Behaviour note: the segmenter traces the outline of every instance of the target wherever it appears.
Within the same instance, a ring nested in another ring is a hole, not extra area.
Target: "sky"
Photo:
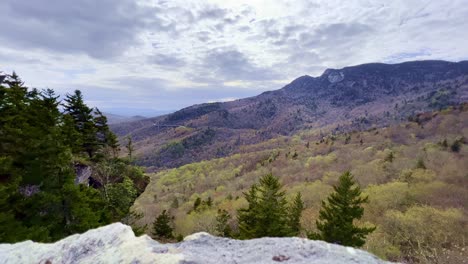
[[[320,76],[326,68],[337,68],[371,62],[395,63],[412,60],[438,59],[454,61],[468,60],[468,0],[351,0],[315,0],[140,0],[2,0],[0,7],[0,71],[8,73],[15,70],[29,87],[50,88],[63,95],[78,89],[82,91],[88,104],[114,114],[151,116],[199,103],[232,100],[256,95],[264,91],[278,89],[302,75]]]

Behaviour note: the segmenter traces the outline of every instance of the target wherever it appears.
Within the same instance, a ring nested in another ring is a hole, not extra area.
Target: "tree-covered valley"
[[[302,236],[316,229],[316,222],[322,202],[333,190],[343,172],[350,171],[370,201],[364,206],[364,215],[358,222],[365,226],[376,226],[376,230],[369,235],[363,248],[388,260],[411,262],[461,263],[466,257],[467,215],[466,206],[468,202],[467,181],[468,168],[466,139],[468,135],[468,106],[464,104],[447,109],[417,115],[404,122],[387,127],[347,133],[327,133],[319,129],[306,130],[295,135],[276,138],[259,144],[244,146],[240,153],[228,157],[199,162],[150,174],[150,183],[143,194],[136,200],[133,209],[144,214],[140,224],[149,226],[164,209],[173,217],[171,221],[175,234],[187,235],[197,231],[206,231],[219,235],[223,234],[217,226],[219,219],[219,210],[224,210],[229,216],[227,222],[234,234],[238,226],[237,212],[248,204],[243,194],[263,176],[270,173],[277,176],[284,186],[288,202],[293,201],[297,193],[301,193],[305,208],[300,219]]]

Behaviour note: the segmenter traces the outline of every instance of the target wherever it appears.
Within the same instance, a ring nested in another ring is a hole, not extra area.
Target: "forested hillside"
[[[138,216],[130,212],[129,208],[139,194],[143,192],[148,181],[140,168],[133,166],[131,159],[118,157],[119,148],[116,137],[108,128],[106,117],[97,109],[91,109],[84,102],[80,91],[67,95],[64,101],[60,102],[57,95],[50,89],[41,91],[27,88],[14,72],[0,84],[0,243],[22,241],[28,239],[44,242],[54,241],[70,235],[113,222],[120,221],[130,224]]]
[[[147,232],[151,234],[151,223],[164,211],[174,228],[174,234],[186,235],[198,231],[206,231],[223,236],[227,224],[230,236],[238,232],[238,210],[248,205],[248,190],[263,176],[271,173],[279,178],[290,204],[300,191],[305,208],[300,219],[300,234],[304,235],[317,230],[315,225],[323,201],[333,191],[332,186],[338,184],[338,176],[349,170],[362,189],[363,195],[368,197],[368,203],[364,204],[364,214],[362,219],[355,222],[364,226],[375,226],[376,230],[369,235],[363,248],[386,259],[406,262],[461,263],[468,257],[466,249],[467,228],[468,180],[467,144],[468,132],[468,104],[463,104],[440,111],[422,113],[410,117],[408,121],[383,128],[345,133],[325,133],[319,129],[304,130],[292,136],[283,136],[257,144],[241,146],[240,153],[228,157],[195,163],[150,175],[151,181],[146,190],[135,202],[134,209],[145,215],[139,224],[149,224]]]
[[[134,140],[137,163],[153,170],[176,167],[189,163],[232,155],[241,152],[242,146],[258,143],[280,136],[292,135],[303,129],[333,128],[338,132],[344,132],[384,126],[398,123],[410,116],[426,111],[438,110],[468,101],[468,62],[424,61],[414,61],[397,64],[372,63],[337,69],[328,69],[320,77],[301,76],[281,89],[262,93],[254,97],[236,100],[231,102],[202,104],[188,107],[168,115],[112,126],[113,131],[121,137],[132,136]]]

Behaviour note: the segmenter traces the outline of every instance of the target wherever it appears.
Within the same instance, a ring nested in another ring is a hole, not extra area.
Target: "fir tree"
[[[127,152],[128,160],[129,158],[130,162],[133,160],[133,153],[134,149],[133,145],[132,138],[131,136],[127,136],[127,144],[125,145]]]
[[[281,186],[278,179],[271,174],[267,174],[261,178],[258,185],[253,185],[248,192],[244,194],[248,204],[248,208],[243,208],[238,211],[238,220],[239,224],[240,238],[245,239],[268,236],[282,237],[292,235],[288,223],[287,202],[285,198],[285,192],[280,190]]]
[[[114,157],[116,157],[117,156],[119,147],[117,137],[111,132],[107,123],[107,117],[103,115],[103,113],[97,108],[95,108],[94,115],[94,122],[96,130],[96,134],[97,144],[101,147],[109,147],[112,151]]]
[[[216,225],[215,230],[218,236],[227,237],[231,237],[232,230],[228,222],[230,222],[229,221],[231,217],[229,213],[225,210],[218,209],[218,210],[216,218]]]
[[[289,209],[289,225],[291,232],[292,235],[298,235],[300,231],[301,227],[300,222],[302,213],[304,209],[304,202],[303,204],[301,193],[297,193]]]
[[[0,176],[2,180],[0,191],[0,242],[13,242],[28,239],[45,242],[56,240],[77,232],[83,232],[89,229],[107,223],[100,193],[92,189],[74,185],[74,172],[71,166],[72,158],[65,131],[65,123],[62,115],[58,109],[57,97],[52,90],[39,91],[35,89],[28,90],[18,76],[14,74],[6,80],[7,87],[0,85],[0,135],[2,142],[0,146]]]
[[[353,224],[354,219],[360,219],[363,215],[364,211],[362,204],[368,202],[368,197],[361,197],[361,191],[359,186],[355,186],[355,182],[350,172],[346,172],[340,176],[338,185],[334,187],[334,192],[327,198],[327,202],[322,201],[322,208],[319,213],[319,218],[316,222],[318,233],[312,233],[307,236],[312,239],[316,239],[347,246],[359,247],[364,245],[366,236],[375,230],[375,227],[358,227]]]
[[[163,210],[161,214],[158,216],[153,224],[153,235],[158,238],[172,239],[173,237],[173,229],[171,226],[171,218],[168,214],[166,210]]]
[[[198,196],[194,202],[193,209],[195,212],[201,204],[201,198],[199,197]]]
[[[75,90],[74,94],[67,94],[65,101],[63,105],[65,113],[72,118],[75,130],[78,132],[79,137],[71,141],[74,142],[80,142],[78,149],[87,153],[90,158],[93,156],[99,145],[98,146],[97,136],[96,138],[97,130],[94,123],[94,119],[92,115],[92,109],[90,108],[84,103],[82,94],[80,90]]]

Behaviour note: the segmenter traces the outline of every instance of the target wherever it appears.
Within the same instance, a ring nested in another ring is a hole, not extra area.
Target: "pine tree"
[[[133,153],[134,149],[133,145],[132,138],[131,136],[127,136],[127,144],[125,146],[128,154],[127,154],[128,156],[129,161],[130,159],[130,163],[133,159]]]
[[[7,87],[0,85],[0,135],[2,142],[0,146],[0,175],[2,184],[0,184],[0,242],[13,242],[28,239],[45,242],[56,240],[77,232],[82,232],[106,223],[101,196],[98,191],[74,185],[74,173],[72,167],[72,157],[66,136],[64,119],[58,108],[57,97],[52,90],[39,91],[35,89],[28,90],[18,76],[14,74],[6,80]]]
[[[322,208],[319,213],[319,218],[316,222],[318,233],[312,233],[307,236],[312,239],[316,239],[347,246],[359,247],[364,245],[366,236],[375,230],[375,227],[358,227],[353,224],[354,219],[360,219],[363,215],[364,211],[362,204],[368,202],[368,197],[361,197],[361,191],[359,186],[355,186],[355,182],[350,172],[346,172],[340,176],[338,185],[334,187],[334,192],[327,198],[327,202],[322,201]]]
[[[258,185],[253,185],[248,193],[244,193],[246,199],[249,207],[240,209],[238,212],[238,220],[239,224],[240,238],[245,239],[269,236],[282,237],[292,235],[288,223],[287,202],[285,198],[285,192],[280,190],[282,186],[279,182],[279,180],[270,173],[262,177]]]
[[[78,133],[78,138],[72,140],[72,142],[79,142],[80,146],[76,146],[72,149],[78,149],[87,153],[90,158],[94,155],[99,146],[96,135],[97,135],[97,130],[95,126],[94,119],[92,113],[92,109],[87,106],[84,102],[82,94],[80,90],[75,90],[74,94],[67,94],[65,101],[63,105],[65,113],[71,117],[72,117],[73,123],[75,129]]]
[[[97,108],[95,108],[94,113],[94,122],[96,130],[96,135],[97,143],[100,147],[104,148],[107,147],[111,148],[114,157],[116,157],[117,156],[119,147],[117,137],[111,132],[107,123],[107,117],[103,115],[103,113]]]
[[[300,222],[302,213],[304,209],[304,202],[303,204],[301,193],[297,193],[297,194],[290,207],[289,212],[289,225],[291,232],[292,235],[298,235],[300,231],[301,227]]]
[[[229,213],[225,210],[218,209],[217,215],[216,218],[216,225],[215,230],[218,236],[227,237],[231,237],[232,230],[228,222],[230,222],[229,221],[231,217]]]
[[[153,235],[158,238],[172,239],[173,237],[173,229],[171,226],[171,218],[168,214],[166,210],[163,210],[161,214],[158,216],[153,224]]]
[[[201,204],[201,198],[199,197],[198,196],[194,202],[193,209],[195,212]]]

